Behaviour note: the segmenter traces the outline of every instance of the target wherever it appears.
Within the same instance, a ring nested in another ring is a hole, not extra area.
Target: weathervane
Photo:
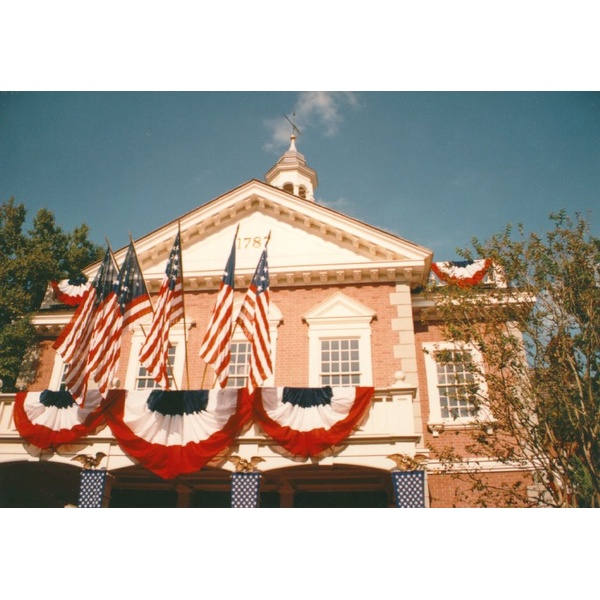
[[[292,127],[292,137],[296,137],[295,136],[296,131],[299,135],[302,135],[302,133],[295,123],[295,112],[294,110],[292,117],[293,120],[291,120],[286,116],[288,115],[284,115],[286,119],[290,124]]]

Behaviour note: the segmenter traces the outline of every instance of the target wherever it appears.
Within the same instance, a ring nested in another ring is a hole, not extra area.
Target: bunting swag
[[[256,390],[253,406],[253,417],[266,433],[292,455],[304,457],[313,457],[320,454],[343,441],[361,422],[369,409],[374,392],[373,387],[335,388],[328,387],[318,388],[279,388],[260,388]]]
[[[461,287],[471,287],[482,281],[487,273],[492,264],[492,259],[481,259],[473,261],[460,261],[432,263],[432,269],[439,279],[447,283],[455,284]]]
[[[70,306],[78,306],[82,301],[85,294],[91,285],[85,277],[58,281],[52,281],[51,283],[56,300],[61,303]]]
[[[68,391],[55,391],[45,390],[41,392],[18,392],[15,399],[14,416],[15,424],[20,435],[28,442],[42,449],[55,448],[63,444],[69,444],[97,431],[105,424],[103,398],[98,390],[90,390],[86,395],[84,407],[78,405]]]
[[[158,390],[140,391],[111,390],[106,397],[111,406],[107,414],[110,427],[121,448],[136,459],[147,469],[165,479],[171,479],[182,474],[196,472],[231,444],[251,417],[251,398],[246,389],[227,389],[221,390],[171,391]]]

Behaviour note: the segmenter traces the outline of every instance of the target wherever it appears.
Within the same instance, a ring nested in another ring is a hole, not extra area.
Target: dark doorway
[[[384,508],[388,506],[388,499],[387,494],[383,491],[361,491],[353,492],[343,491],[305,492],[299,491],[294,496],[294,508]]]

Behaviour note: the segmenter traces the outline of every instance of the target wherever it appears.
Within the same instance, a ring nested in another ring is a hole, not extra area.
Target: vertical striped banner
[[[416,471],[392,471],[391,473],[396,505],[397,508],[425,508],[425,472],[421,470]]]
[[[260,476],[260,472],[237,472],[232,474],[231,479],[231,508],[258,508],[259,504]]]
[[[110,500],[110,485],[108,473],[105,469],[98,470],[82,469],[80,477],[80,483],[78,508],[107,508]]]

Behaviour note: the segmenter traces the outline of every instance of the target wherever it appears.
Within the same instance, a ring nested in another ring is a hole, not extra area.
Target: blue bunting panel
[[[258,508],[259,502],[260,479],[261,475],[259,472],[255,472],[241,473],[233,473],[231,477],[231,508]]]
[[[424,471],[392,471],[391,475],[393,484],[396,504],[397,508],[425,508],[425,496]]]
[[[106,470],[100,470],[82,469],[80,477],[80,486],[78,508],[100,508],[108,506],[109,498],[109,490],[107,485],[108,479],[108,474]]]

